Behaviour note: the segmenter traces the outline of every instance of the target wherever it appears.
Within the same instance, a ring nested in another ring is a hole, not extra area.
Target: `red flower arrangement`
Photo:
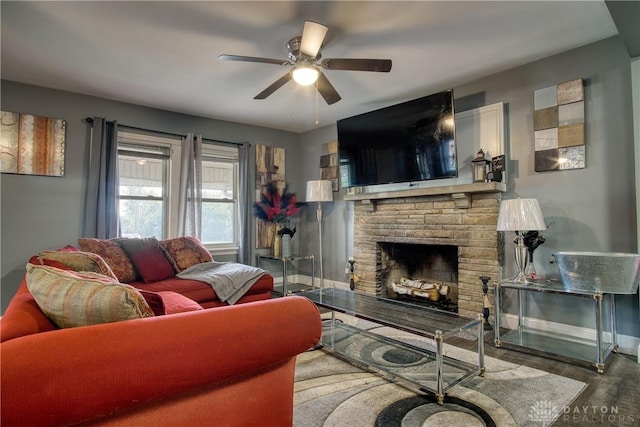
[[[269,182],[266,186],[265,190],[261,195],[259,202],[254,203],[254,212],[257,217],[267,222],[280,223],[284,222],[290,217],[296,215],[304,204],[297,202],[297,195],[288,191],[290,185],[286,184],[284,190],[280,192],[275,182]]]

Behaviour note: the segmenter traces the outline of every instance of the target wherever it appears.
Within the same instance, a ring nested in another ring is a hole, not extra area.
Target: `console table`
[[[320,307],[331,310],[331,318],[328,333],[323,333],[322,344],[342,356],[359,364],[366,363],[364,367],[374,372],[383,371],[412,384],[422,391],[434,393],[440,406],[444,403],[445,391],[476,374],[484,375],[483,317],[479,315],[477,320],[460,316],[454,313],[423,307],[394,300],[367,295],[340,289],[328,288],[304,292],[297,294],[308,298]],[[337,347],[337,340],[344,340],[362,336],[381,342],[395,349],[404,350],[418,354],[433,362],[435,368],[433,373],[424,372],[420,375],[409,375],[401,369],[389,371],[388,366],[372,366],[361,360],[357,360]],[[435,352],[353,327],[336,321],[335,312],[342,313],[435,340]],[[463,330],[477,327],[478,351],[478,366],[443,355],[443,341]]]
[[[281,264],[282,272],[282,295],[288,295],[294,292],[308,289],[308,285],[294,284],[290,284],[288,280],[288,266],[293,263],[297,264],[301,261],[306,261],[311,263],[311,288],[314,289],[315,264],[314,255],[295,255],[279,257],[276,257],[272,255],[258,255],[257,267],[264,268],[263,265],[265,261],[274,261]],[[278,285],[273,288],[277,292]]]
[[[594,290],[574,290],[566,289],[561,281],[551,280],[529,282],[524,284],[507,281],[501,282],[496,286],[495,299],[495,347],[508,346],[525,350],[533,350],[563,361],[569,360],[589,363],[597,368],[597,373],[604,373],[605,361],[612,351],[617,351],[616,334],[615,299],[613,294]],[[571,300],[577,298],[587,298],[593,300],[593,325],[595,332],[593,338],[581,338],[574,335],[553,332],[535,327],[535,319],[529,316],[529,305],[535,293],[542,293],[555,295],[561,298],[567,298],[567,302],[571,305]],[[515,294],[517,321],[517,327],[502,335],[500,331],[501,318],[504,313],[503,306],[504,299]],[[604,332],[608,332],[609,338],[605,337]]]

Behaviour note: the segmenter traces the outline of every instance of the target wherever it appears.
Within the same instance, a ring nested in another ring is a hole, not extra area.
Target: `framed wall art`
[[[59,177],[64,176],[64,165],[66,125],[65,120],[19,113],[1,111],[0,122],[1,126],[0,137],[0,173],[54,176]]]
[[[578,169],[585,167],[585,119],[584,86],[582,78],[534,91],[534,102],[535,166],[535,172],[558,170]]]

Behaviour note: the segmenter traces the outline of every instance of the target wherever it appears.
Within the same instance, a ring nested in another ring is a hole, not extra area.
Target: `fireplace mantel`
[[[471,207],[471,194],[476,193],[491,193],[506,192],[506,184],[499,182],[481,182],[477,183],[442,186],[435,187],[415,188],[403,190],[387,191],[372,193],[364,193],[348,194],[344,196],[344,201],[361,201],[367,204],[375,204],[375,200],[385,199],[404,198],[439,195],[451,194],[458,208],[467,208]]]

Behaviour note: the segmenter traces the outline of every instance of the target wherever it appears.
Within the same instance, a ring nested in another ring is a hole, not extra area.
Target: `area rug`
[[[300,354],[297,359],[294,401],[294,426],[299,427],[348,427],[397,426],[407,427],[420,426],[500,426],[538,427],[551,425],[561,413],[586,387],[585,383],[524,366],[485,357],[486,372],[484,377],[475,376],[449,390],[444,405],[438,405],[433,395],[414,391],[403,382],[362,369],[337,357],[323,348]],[[431,375],[430,361],[420,359],[414,352],[401,350],[382,342],[378,345],[368,341],[364,343],[349,343],[343,352],[355,352],[371,366],[383,365],[392,372],[396,363],[403,371],[408,368]],[[434,345],[429,340],[387,327],[346,318],[345,321],[381,335],[405,342],[417,347],[431,349]],[[477,353],[445,344],[444,355],[470,363],[477,363]],[[340,337],[336,335],[336,346],[340,345]]]

